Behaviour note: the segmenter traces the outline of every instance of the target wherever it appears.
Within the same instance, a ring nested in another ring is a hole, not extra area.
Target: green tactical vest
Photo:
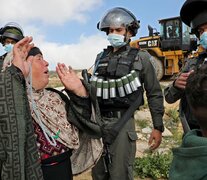
[[[103,80],[103,82],[108,81],[122,79],[122,81],[124,77],[129,76],[131,71],[135,70],[138,78],[139,77],[140,79],[140,72],[142,68],[142,66],[138,66],[138,68],[136,68],[136,63],[140,64],[139,53],[139,49],[132,48],[128,47],[126,47],[126,51],[121,52],[121,53],[110,56],[110,52],[105,51],[99,55],[97,57],[95,65],[94,75],[99,78]],[[116,87],[116,97],[105,99],[102,98],[104,97],[98,97],[98,102],[99,100],[100,107],[109,108],[113,107],[114,108],[128,108],[137,96],[138,91],[132,91],[130,94],[126,93],[126,88],[125,90],[125,94],[127,94],[123,97],[120,97],[120,96]],[[108,88],[110,88],[109,85]]]

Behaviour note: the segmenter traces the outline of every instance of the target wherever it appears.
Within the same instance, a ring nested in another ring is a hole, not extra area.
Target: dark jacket
[[[186,99],[185,90],[174,87],[174,82],[167,87],[165,88],[164,92],[165,96],[165,100],[169,103],[173,103],[177,101],[178,100],[180,100],[180,112],[183,111],[185,115],[191,129],[199,128],[197,121],[193,115],[192,116],[191,110],[188,103]],[[187,59],[185,64],[180,73],[187,72],[188,72],[191,70],[199,68],[205,61],[206,56],[207,58],[207,53],[205,52],[203,52],[196,58]]]

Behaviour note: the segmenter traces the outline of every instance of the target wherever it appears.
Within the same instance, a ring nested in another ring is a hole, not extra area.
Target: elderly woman
[[[91,139],[84,135],[83,131],[87,132],[91,137],[100,138],[100,128],[93,120],[89,121],[91,118],[91,112],[90,89],[79,79],[71,68],[67,68],[64,64],[58,64],[57,68],[57,72],[66,90],[68,96],[54,89],[45,89],[49,81],[48,66],[48,62],[44,59],[40,49],[31,45],[32,38],[26,37],[14,46],[13,55],[13,65],[7,68],[5,72],[2,72],[0,78],[4,85],[0,87],[3,93],[0,93],[1,103],[5,105],[5,109],[1,108],[0,145],[0,157],[1,179],[18,179],[25,180],[35,179],[40,180],[44,178],[44,180],[68,180],[73,178],[70,157],[73,152],[73,161],[74,173],[79,173],[91,167],[96,161],[101,153],[101,145],[100,141]],[[84,150],[84,156],[79,157],[82,153]]]

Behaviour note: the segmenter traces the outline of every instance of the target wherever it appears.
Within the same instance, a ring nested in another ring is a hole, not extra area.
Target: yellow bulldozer
[[[163,19],[159,20],[160,26],[160,32],[157,32],[157,30],[149,25],[148,26],[149,35],[145,37],[141,37],[138,39],[131,42],[131,46],[137,48],[146,49],[152,56],[152,61],[155,67],[157,77],[160,81],[164,76],[172,76],[178,73],[183,63],[185,58],[190,54],[197,49],[197,40],[196,36],[191,34],[191,28],[182,23],[180,17],[173,17],[171,18]]]

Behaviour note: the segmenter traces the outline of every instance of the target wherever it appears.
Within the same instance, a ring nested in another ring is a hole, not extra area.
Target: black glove
[[[109,145],[111,145],[114,141],[116,138],[118,134],[118,132],[115,132],[117,131],[111,129],[107,129],[103,126],[102,125],[101,132],[102,130],[102,135],[103,143]]]

